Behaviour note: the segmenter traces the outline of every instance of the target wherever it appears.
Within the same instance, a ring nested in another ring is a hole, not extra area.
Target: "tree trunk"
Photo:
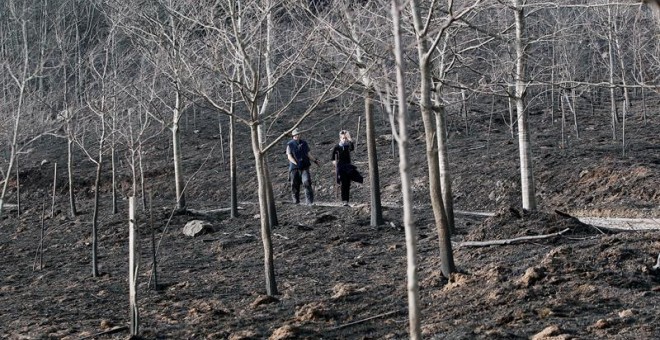
[[[138,161],[140,176],[140,187],[143,211],[147,211],[147,202],[145,186],[145,178],[143,162],[142,143],[141,145],[141,141],[140,144],[138,148]]]
[[[4,203],[4,199],[6,195],[7,190],[9,181],[14,164],[16,156],[17,148],[17,141],[19,130],[20,123],[20,119],[22,114],[22,109],[24,97],[24,85],[21,85],[19,94],[17,110],[14,122],[13,131],[12,141],[10,146],[10,150],[9,161],[7,166],[6,177],[4,181],[0,195],[0,218],[2,215]]]
[[[95,188],[94,201],[92,223],[92,238],[91,242],[92,248],[92,277],[96,277],[99,275],[98,266],[98,237],[97,235],[98,225],[100,185],[100,181],[102,169],[102,142],[99,148],[100,148],[98,161],[96,170],[96,174],[94,188]]]
[[[623,88],[624,99],[624,103],[622,107],[622,126],[621,130],[622,140],[622,155],[625,156],[626,154],[626,121],[628,110],[630,106],[630,98],[629,91],[627,87],[626,75],[625,70],[626,66],[623,59],[621,47],[618,36],[618,27],[616,21],[617,20],[613,20],[614,40],[615,45],[619,63],[621,75],[621,81]]]
[[[269,214],[268,213],[269,220],[269,224],[271,228],[279,225],[277,216],[277,212],[275,202],[275,197],[273,191],[272,183],[270,180],[270,173],[267,160],[264,156],[263,160],[264,164],[263,171],[264,169],[264,182],[266,190],[268,206]]]
[[[399,153],[399,164],[403,205],[403,220],[405,231],[407,259],[407,284],[410,339],[416,340],[422,337],[418,276],[417,271],[417,239],[416,230],[412,218],[412,201],[411,182],[409,173],[410,169],[408,150],[408,139],[407,128],[408,124],[407,111],[403,54],[403,48],[401,40],[400,13],[403,6],[396,0],[392,0],[392,8],[394,43],[394,51],[396,63],[398,110],[398,125],[399,129],[397,138]]]
[[[524,101],[526,92],[526,86],[525,81],[526,73],[526,43],[524,40],[525,21],[522,0],[514,0],[515,26],[516,37],[515,41],[516,59],[516,68],[515,79],[516,87],[515,100],[518,122],[519,145],[521,180],[521,185],[523,208],[529,211],[535,211],[537,206],[535,194],[531,147],[530,134],[528,125],[528,114],[525,109]]]
[[[67,161],[68,181],[69,199],[70,213],[71,217],[76,217],[77,213],[74,188],[73,183],[73,139],[68,135],[67,146]]]
[[[177,209],[182,210],[186,208],[186,205],[184,189],[185,184],[184,182],[182,166],[182,157],[180,149],[179,121],[181,117],[180,108],[180,95],[178,90],[176,93],[176,102],[173,111],[173,118],[171,130],[172,132],[172,141],[173,159],[175,175],[176,205]]]
[[[360,77],[365,88],[364,93],[364,104],[365,116],[367,153],[369,170],[370,198],[370,226],[376,226],[384,224],[382,212],[380,184],[376,143],[373,108],[374,92],[373,81],[366,66],[365,56],[365,52],[360,44],[355,44],[355,54],[358,64]],[[355,42],[359,40],[354,24],[351,22],[349,29],[352,38]],[[345,9],[344,16],[347,20],[354,17],[353,13]]]
[[[135,197],[131,196],[129,199],[129,276],[128,280],[129,284],[129,298],[130,320],[130,332],[132,337],[138,336],[139,331],[139,312],[137,304],[137,285],[139,256],[137,234],[138,234],[137,225],[138,225],[135,218]]]
[[[116,118],[113,114],[112,119],[112,131],[110,144],[111,144],[110,150],[111,154],[111,175],[112,181],[111,185],[112,197],[112,213],[115,214],[117,213],[117,195],[116,172],[116,154],[115,146]],[[135,195],[134,191],[131,195]],[[132,163],[133,165],[136,163]]]
[[[230,175],[230,192],[231,218],[235,218],[238,216],[237,187],[237,170],[235,150],[235,143],[234,139],[235,131],[235,120],[232,114],[229,118],[229,141]]]
[[[258,193],[261,231],[261,235],[264,251],[264,263],[267,295],[272,296],[278,294],[275,276],[273,254],[272,239],[269,216],[268,197],[264,165],[264,156],[260,150],[259,133],[257,124],[250,126],[251,132],[251,142],[255,161],[256,173],[258,185]]]
[[[616,140],[618,118],[617,113],[616,100],[614,84],[614,76],[615,72],[614,67],[614,56],[612,24],[612,15],[611,10],[609,6],[607,6],[608,16],[608,41],[609,75],[610,96],[611,112],[611,118],[612,140]]]
[[[451,181],[451,177],[449,169],[449,161],[447,143],[446,120],[445,118],[446,112],[443,106],[437,107],[439,111],[435,113],[438,149],[439,165],[441,185],[442,195],[442,200],[447,218],[448,228],[450,236],[455,232],[455,221],[453,205],[453,197]]]
[[[115,152],[116,152],[114,145],[114,140],[110,151],[111,153],[111,162],[112,194],[112,213],[115,214],[118,212],[117,203],[117,195],[116,172],[116,156]],[[135,195],[135,192],[132,194]],[[135,182],[135,177],[134,180]]]
[[[373,112],[373,97],[374,95],[373,88],[368,87],[365,92],[364,104],[365,106],[366,133],[369,170],[370,192],[370,218],[371,216],[370,222],[371,226],[376,226],[381,225],[384,223],[382,211],[380,185],[379,180],[378,161],[376,149],[376,145],[375,130]]]
[[[425,134],[427,163],[428,167],[429,187],[429,191],[439,242],[442,272],[445,277],[449,278],[451,273],[455,272],[455,267],[453,259],[449,225],[443,201],[442,191],[440,177],[440,172],[439,159],[436,139],[437,133],[433,116],[433,107],[431,99],[432,82],[431,73],[427,43],[425,36],[420,36],[420,32],[423,32],[422,21],[418,11],[419,6],[415,0],[411,0],[411,4],[417,37],[417,44],[420,73],[420,106],[423,122]]]
[[[21,194],[20,189],[20,180],[19,161],[19,157],[17,153],[16,158],[15,172],[16,174],[16,192],[17,212],[17,217],[20,218],[21,212],[21,202],[20,198]]]
[[[560,147],[563,149],[567,148],[566,137],[565,127],[566,123],[566,118],[565,107],[563,98],[563,94],[564,90],[561,90],[560,95],[561,120],[561,142]]]
[[[30,78],[28,75],[29,60],[28,41],[27,27],[26,20],[21,20],[21,35],[23,44],[22,49],[22,63],[19,76],[14,76],[10,68],[9,71],[16,82],[19,92],[17,101],[16,112],[14,118],[14,123],[12,131],[12,137],[10,147],[9,161],[7,166],[6,177],[4,181],[0,195],[0,217],[2,217],[4,201],[6,194],[9,181],[14,164],[17,150],[19,129],[26,92],[26,85]]]

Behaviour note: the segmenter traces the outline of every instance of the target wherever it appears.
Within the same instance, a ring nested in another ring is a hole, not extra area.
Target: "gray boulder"
[[[213,228],[210,222],[199,220],[192,220],[185,225],[183,229],[183,234],[187,236],[194,237],[199,235],[208,233],[213,232]]]

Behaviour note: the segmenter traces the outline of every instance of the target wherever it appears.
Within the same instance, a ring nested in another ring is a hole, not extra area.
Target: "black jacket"
[[[333,149],[332,158],[333,162],[336,159],[338,164],[351,164],[351,159],[350,152],[354,150],[354,146],[353,142],[348,142],[348,144],[337,144]]]

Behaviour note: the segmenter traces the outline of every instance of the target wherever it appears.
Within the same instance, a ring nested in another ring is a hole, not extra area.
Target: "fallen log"
[[[379,318],[380,318],[396,314],[400,312],[400,310],[396,310],[398,311],[392,311],[380,314],[362,319],[352,322],[340,325],[337,326],[329,329],[330,330],[336,330],[351,326],[362,323]]]
[[[496,245],[506,245],[523,242],[534,240],[545,239],[554,237],[559,236],[569,231],[570,227],[556,233],[541,235],[527,236],[510,239],[497,240],[481,241],[476,241],[458,242],[456,246],[475,247],[480,247]]]

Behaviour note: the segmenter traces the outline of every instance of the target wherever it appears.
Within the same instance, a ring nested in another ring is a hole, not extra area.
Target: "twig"
[[[84,337],[80,338],[80,340],[97,338],[97,337],[105,335],[113,334],[118,332],[123,331],[128,329],[128,326],[119,326],[105,331],[94,334]]]
[[[570,230],[570,228],[567,228],[559,232],[545,235],[528,236],[510,239],[497,240],[485,241],[477,241],[461,242],[456,245],[461,246],[468,246],[479,247],[495,245],[505,245],[512,244],[518,242],[533,240],[544,239],[553,237],[558,236]]]
[[[334,327],[329,329],[330,330],[336,330],[362,323],[378,318],[389,316],[400,312],[400,310],[396,310],[398,311],[392,311],[385,313],[373,316],[363,319],[352,322]]]
[[[231,208],[221,208],[217,209],[203,210],[191,209],[187,209],[187,211],[191,214],[206,217],[211,217],[215,214],[227,213],[231,212]],[[237,207],[238,210],[244,210],[244,208],[242,207]]]

